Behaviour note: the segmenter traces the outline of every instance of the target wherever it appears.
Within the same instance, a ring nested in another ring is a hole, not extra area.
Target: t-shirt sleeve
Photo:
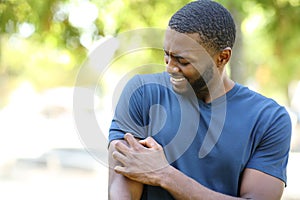
[[[137,74],[127,83],[123,90],[116,107],[114,115],[109,131],[109,143],[113,140],[120,139],[124,139],[124,134],[128,132],[133,134],[137,138],[145,138],[146,132],[144,124],[143,113],[143,90],[142,92],[143,85],[140,78]]]
[[[252,156],[247,165],[246,168],[250,168],[255,169],[280,179],[286,183],[287,179],[286,174],[286,169],[288,160],[288,156],[290,148],[291,130],[291,121],[289,115],[286,110],[281,106],[280,109],[269,117],[269,118],[273,118],[268,126],[259,142],[254,151]]]

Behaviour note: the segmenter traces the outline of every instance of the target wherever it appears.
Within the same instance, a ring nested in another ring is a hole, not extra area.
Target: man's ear
[[[224,49],[219,53],[217,60],[217,66],[220,67],[224,67],[229,61],[230,60],[232,51],[230,47],[228,47]]]

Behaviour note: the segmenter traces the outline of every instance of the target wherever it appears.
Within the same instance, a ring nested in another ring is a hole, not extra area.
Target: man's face
[[[197,33],[191,34],[186,34],[180,33],[170,29],[169,28],[166,32],[164,44],[164,50],[165,54],[164,58],[167,65],[167,72],[171,75],[170,81],[173,86],[174,91],[178,93],[184,93],[188,91],[191,86],[196,95],[201,98],[208,94],[208,84],[212,79],[214,75],[214,63],[211,57],[204,48],[197,41],[199,40],[199,36]]]

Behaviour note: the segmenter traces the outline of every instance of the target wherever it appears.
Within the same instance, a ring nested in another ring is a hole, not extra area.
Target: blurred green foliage
[[[109,35],[113,35],[137,28],[150,27],[165,28],[169,19],[174,12],[190,1],[184,0],[173,1],[167,0],[78,0],[0,0],[0,91],[3,97],[15,88],[21,81],[30,81],[37,90],[59,86],[73,86],[77,72],[87,55],[89,46],[95,41]],[[278,98],[288,103],[287,89],[290,81],[300,79],[299,57],[298,53],[300,49],[300,0],[268,0],[264,1],[254,0],[217,0],[233,13],[238,26],[238,36],[235,57],[230,65],[230,71],[233,78],[239,82],[256,84],[259,90],[269,96]],[[163,64],[162,52],[156,50],[148,52],[143,61],[148,62],[154,61]],[[133,64],[135,60],[122,62],[122,67]],[[5,103],[5,98],[1,98],[0,105]]]

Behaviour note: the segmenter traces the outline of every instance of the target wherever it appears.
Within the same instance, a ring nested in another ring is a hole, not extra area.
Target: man
[[[260,95],[233,81],[227,76],[225,66],[230,59],[235,38],[235,25],[229,12],[222,6],[215,2],[207,0],[202,0],[189,3],[172,16],[165,36],[164,47],[167,72],[156,74],[135,76],[126,86],[120,98],[110,130],[109,161],[110,166],[109,183],[109,199],[189,199],[248,199],[271,200],[280,199],[286,182],[286,172],[291,132],[290,118],[285,109],[272,100]]]

